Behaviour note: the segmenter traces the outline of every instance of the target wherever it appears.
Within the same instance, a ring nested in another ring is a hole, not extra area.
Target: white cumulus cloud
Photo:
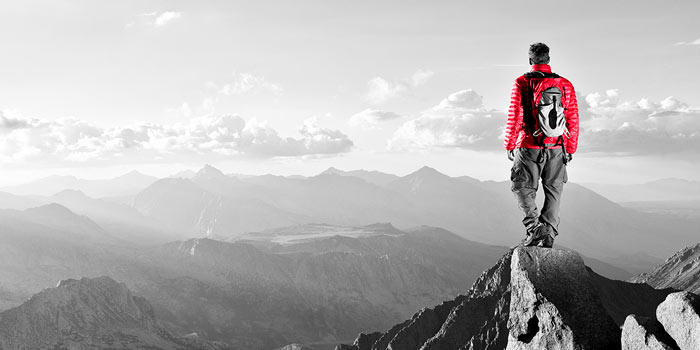
[[[685,103],[671,96],[657,102],[644,98],[636,102],[621,100],[618,90],[609,90],[604,93],[593,93],[586,95],[585,102],[580,105],[581,127],[581,135],[579,145],[580,151],[604,154],[635,155],[651,155],[686,156],[690,154],[698,155],[700,146],[700,109],[691,107]]]
[[[280,94],[283,92],[283,88],[279,84],[268,81],[264,77],[255,75],[251,73],[239,73],[234,75],[234,80],[221,86],[218,90],[219,93],[225,95],[239,95],[249,93],[255,93],[268,92],[274,94]]]
[[[396,130],[388,144],[388,148],[394,150],[400,150],[423,149],[435,147],[458,148],[480,150],[495,150],[502,144],[502,130],[506,120],[503,112],[487,109],[483,106],[482,97],[469,88],[451,94],[434,107],[424,112],[417,118],[407,121]]]
[[[398,114],[393,112],[374,109],[369,108],[352,116],[349,121],[350,126],[356,127],[360,127],[364,129],[373,129],[378,128],[380,124],[386,121],[393,120],[403,117]]]
[[[397,81],[391,81],[378,76],[371,79],[367,82],[368,90],[367,97],[370,102],[375,103],[381,103],[389,99],[401,96],[415,88],[426,83],[434,74],[432,71],[419,69],[410,78]]]
[[[611,89],[606,91],[590,93],[579,99],[580,131],[578,152],[592,155],[607,156],[649,155],[698,158],[700,146],[700,108],[692,107],[674,97],[668,97],[660,101],[655,101],[645,98],[635,101],[624,100],[619,90]],[[480,95],[472,90],[463,90],[451,94],[434,107],[424,112],[418,117],[406,122],[397,129],[388,143],[388,148],[396,150],[427,149],[437,147],[500,151],[507,117],[503,111],[485,109]]]
[[[157,161],[213,160],[230,157],[256,157],[261,158],[306,156],[311,155],[332,155],[350,151],[354,144],[343,132],[319,127],[317,119],[308,119],[298,128],[299,137],[284,137],[266,123],[253,119],[247,120],[235,115],[214,115],[195,118],[186,123],[167,125],[144,123],[126,127],[105,128],[74,118],[65,118],[52,121],[34,118],[25,118],[11,112],[3,112],[0,116],[0,161],[7,163],[40,162],[54,163],[69,162],[111,162],[117,160],[128,162]]]

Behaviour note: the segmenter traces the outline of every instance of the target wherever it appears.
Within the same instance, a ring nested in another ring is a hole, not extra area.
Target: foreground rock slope
[[[0,349],[26,350],[41,349],[69,349],[73,350],[102,349],[126,349],[177,350],[181,349],[204,350],[224,349],[224,347],[198,340],[195,336],[178,337],[163,328],[155,318],[152,307],[145,299],[133,295],[123,283],[119,283],[108,277],[62,280],[56,288],[47,289],[33,296],[23,304],[15,308],[0,313]]]
[[[695,293],[700,293],[700,243],[687,247],[679,251],[648,273],[642,274],[632,279],[634,282],[644,282],[656,288],[666,288],[670,287],[684,290]]]
[[[412,349],[431,350],[562,349],[620,349],[622,345],[620,329],[627,315],[634,314],[655,320],[656,306],[675,290],[657,290],[645,285],[610,280],[596,274],[587,267],[577,253],[565,250],[530,247],[518,247],[503,256],[494,267],[484,272],[467,293],[430,309],[422,309],[411,318],[384,332],[361,334],[352,345],[339,345],[336,350],[408,350]]]

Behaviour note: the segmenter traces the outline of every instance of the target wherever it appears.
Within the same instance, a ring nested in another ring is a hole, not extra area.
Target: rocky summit
[[[527,248],[514,250],[511,265],[511,300],[508,324],[509,334],[507,349],[517,350],[524,349],[611,349],[620,341],[618,328],[603,306],[596,288],[580,256],[574,252],[550,249]]]
[[[224,349],[217,345],[202,341],[191,336],[179,338],[163,328],[155,318],[153,308],[145,299],[133,295],[124,283],[119,283],[108,277],[61,280],[56,288],[47,289],[33,296],[20,306],[0,313],[0,349],[26,350],[41,349],[67,349],[76,350],[99,349],[133,349],[172,350],[180,349],[207,350]]]
[[[534,247],[517,247],[502,257],[497,264],[483,273],[466,294],[432,308],[421,309],[410,319],[396,325],[385,332],[363,333],[350,345],[338,345],[335,350],[474,350],[569,349],[573,350],[618,349],[698,349],[698,319],[697,296],[691,293],[675,293],[673,289],[657,290],[647,285],[609,280],[590,270],[575,251]],[[654,341],[660,345],[654,348]]]

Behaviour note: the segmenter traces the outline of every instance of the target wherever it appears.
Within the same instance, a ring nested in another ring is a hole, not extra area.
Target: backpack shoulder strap
[[[534,132],[536,127],[536,122],[534,119],[533,110],[534,112],[534,97],[531,85],[532,72],[528,72],[522,75],[525,77],[526,84],[525,89],[521,89],[521,103],[523,107],[524,113],[523,119],[525,130],[530,134]]]
[[[547,73],[539,71],[531,71],[523,74],[525,77],[530,78],[560,78],[560,75],[559,75],[555,73]]]

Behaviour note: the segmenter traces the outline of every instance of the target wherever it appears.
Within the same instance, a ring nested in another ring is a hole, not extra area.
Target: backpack
[[[532,77],[545,78],[559,78],[560,76],[554,73],[547,73],[536,71],[523,74],[528,80],[528,99],[522,101],[525,111],[533,115],[533,111],[537,112],[535,119],[537,127],[530,126],[530,131],[534,137],[538,137],[542,135],[545,137],[560,137],[565,134],[569,134],[566,126],[565,109],[562,102],[563,92],[558,86],[551,86],[542,91],[539,101],[535,101],[535,96],[531,89],[530,81]]]

